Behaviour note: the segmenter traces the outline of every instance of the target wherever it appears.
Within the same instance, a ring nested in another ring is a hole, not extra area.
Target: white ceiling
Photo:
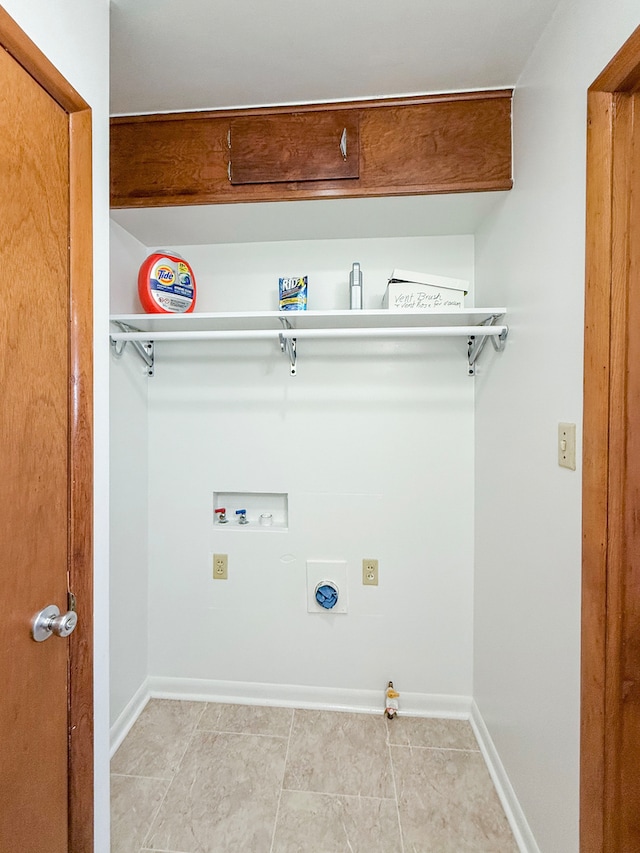
[[[113,114],[171,111],[338,100],[513,86],[559,0],[310,0],[111,0],[112,24],[111,105]]]

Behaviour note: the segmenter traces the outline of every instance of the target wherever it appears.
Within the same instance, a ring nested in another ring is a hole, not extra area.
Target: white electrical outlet
[[[576,423],[559,423],[558,428],[558,465],[572,470],[576,470]]]
[[[366,558],[362,560],[362,581],[363,585],[378,585],[378,560],[375,559]]]
[[[226,580],[228,577],[228,554],[213,554],[213,579]]]

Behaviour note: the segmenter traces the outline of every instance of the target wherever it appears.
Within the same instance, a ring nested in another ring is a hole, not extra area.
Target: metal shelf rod
[[[393,337],[478,337],[493,336],[498,337],[507,333],[508,329],[507,325],[467,325],[463,326],[377,328],[328,328],[312,329],[308,328],[240,330],[142,331],[112,332],[110,336],[113,341],[196,341],[219,340],[239,340],[325,338],[354,337],[370,338]]]

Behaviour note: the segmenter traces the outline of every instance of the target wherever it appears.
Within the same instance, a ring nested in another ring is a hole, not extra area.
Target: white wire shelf
[[[117,356],[121,355],[127,343],[131,342],[146,364],[148,375],[154,375],[154,344],[161,341],[250,340],[278,338],[281,350],[289,356],[291,375],[296,373],[296,340],[304,338],[468,337],[468,374],[475,375],[475,362],[489,337],[497,351],[503,351],[509,328],[501,322],[506,312],[505,308],[473,308],[443,312],[410,310],[399,311],[373,310],[202,313],[161,315],[155,314],[122,314],[110,316],[115,329],[110,334],[112,349]]]

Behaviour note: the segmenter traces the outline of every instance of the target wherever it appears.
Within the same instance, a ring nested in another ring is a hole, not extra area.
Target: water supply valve
[[[247,513],[246,509],[238,509],[235,513],[238,518],[238,524],[245,525],[249,523],[248,518],[247,520],[246,513]]]
[[[394,689],[392,680],[388,682],[388,687],[385,693],[386,700],[385,715],[388,719],[393,719],[397,716],[399,705],[398,701],[400,693]]]
[[[229,521],[226,517],[226,508],[216,508],[214,512],[218,523],[226,523]]]

